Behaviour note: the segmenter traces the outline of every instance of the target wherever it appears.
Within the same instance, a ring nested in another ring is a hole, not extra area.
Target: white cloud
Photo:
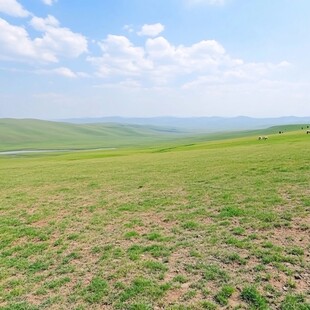
[[[40,74],[53,75],[57,75],[62,76],[68,78],[76,78],[79,76],[70,69],[65,67],[59,67],[57,68],[52,69],[36,70],[35,73]]]
[[[68,68],[64,67],[58,67],[60,68],[53,69],[52,72],[58,75],[65,77],[71,78],[75,78],[78,76],[75,73]]]
[[[7,59],[21,61],[26,61],[31,60],[47,62],[58,62],[60,57],[77,57],[83,53],[87,52],[87,40],[83,35],[73,32],[69,29],[60,27],[58,20],[52,16],[48,16],[46,19],[35,17],[31,19],[30,23],[34,29],[43,33],[42,36],[32,39],[24,27],[16,26],[9,23],[5,20],[0,18],[0,57],[3,59]]]
[[[37,17],[33,17],[30,23],[36,30],[44,32],[43,37],[41,38],[36,38],[34,41],[35,46],[42,51],[46,51],[54,55],[55,58],[60,55],[70,57],[77,57],[86,52],[87,52],[87,42],[86,38],[82,35],[74,32],[67,28],[60,27],[58,20],[50,15],[45,19]]]
[[[266,63],[246,63],[239,61],[239,65],[237,61],[235,66],[229,66],[223,70],[218,70],[215,74],[209,75],[201,75],[184,84],[181,88],[188,89],[202,89],[213,86],[218,85],[234,87],[238,84],[241,85],[247,85],[259,83],[263,82],[266,83],[272,83],[273,81],[271,78],[272,74],[279,72],[281,73],[283,69],[290,67],[290,65],[287,61],[285,67],[283,66],[283,62],[278,64]]]
[[[56,0],[42,0],[43,3],[47,5],[51,6],[58,1]]]
[[[45,19],[37,17],[33,17],[30,22],[30,23],[34,29],[35,29],[42,32],[47,31],[52,27],[56,28],[60,25],[58,20],[54,17],[50,15],[48,15]]]
[[[37,57],[37,52],[34,45],[29,36],[27,32],[23,27],[15,26],[10,24],[5,20],[0,18],[0,55],[2,58],[6,58],[10,59],[18,57],[33,58],[33,59]],[[42,55],[42,59],[47,61],[49,57],[46,57],[46,55]]]
[[[121,75],[127,76],[130,75],[140,75],[142,71],[150,68],[151,64],[145,57],[144,53],[146,53],[142,47],[135,47],[125,36],[108,35],[108,37],[103,41],[99,43],[103,53],[102,57],[88,57],[88,61],[94,64],[98,69],[98,74],[102,76]]]
[[[155,23],[157,24],[147,24],[143,25],[141,29],[138,33],[138,35],[143,36],[155,37],[159,35],[160,33],[164,31],[165,26],[159,23]]]
[[[136,46],[125,36],[108,35],[108,37],[100,43],[102,52],[102,56],[98,57],[89,57],[88,60],[96,67],[98,75],[107,79],[111,83],[117,83],[128,80],[129,77],[133,78],[144,87],[181,86],[187,89],[194,87],[202,87],[207,84],[212,84],[239,83],[244,82],[253,83],[271,76],[280,70],[285,70],[291,65],[284,61],[278,64],[266,63],[245,62],[241,59],[231,57],[220,43],[214,40],[203,40],[192,45],[188,46],[180,45],[176,46],[172,44],[164,37],[148,38],[143,46]]]
[[[282,67],[285,68],[291,67],[291,63],[290,63],[287,61],[283,61],[279,63],[278,66],[278,67]]]
[[[23,7],[20,3],[15,0],[0,0],[0,12],[4,13],[11,16],[18,17],[26,17],[30,15],[30,13],[26,10]]]
[[[0,71],[3,71],[15,73],[31,74],[48,75],[57,75],[69,78],[88,78],[92,76],[87,73],[85,72],[74,72],[70,69],[66,67],[60,67],[48,69],[36,69],[38,70],[10,68],[0,67]]]
[[[147,39],[144,47],[136,47],[125,36],[119,36],[109,35],[100,45],[102,49],[103,53],[102,57],[92,57],[88,59],[97,65],[101,74],[105,76],[109,76],[118,75],[123,76],[135,74],[137,76],[148,75],[148,77],[158,80],[164,80],[169,77],[171,78],[180,74],[187,74],[211,71],[215,68],[225,63],[234,64],[236,60],[232,61],[225,53],[225,49],[217,42],[213,40],[205,40],[188,47],[182,45],[178,46],[172,45],[168,40],[163,37],[151,38]]]
[[[146,45],[145,47],[146,51],[151,59],[162,59],[167,58],[171,60],[173,60],[174,57],[176,53],[176,48],[172,45],[163,37],[158,37],[154,39],[149,39],[146,41]]]

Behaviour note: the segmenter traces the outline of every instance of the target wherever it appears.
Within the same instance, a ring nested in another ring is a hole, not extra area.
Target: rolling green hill
[[[225,131],[224,127],[222,132],[210,133],[177,129],[170,127],[162,127],[150,125],[118,124],[111,123],[73,124],[69,123],[55,122],[32,119],[0,119],[0,151],[15,150],[31,150],[38,149],[42,150],[67,149],[115,148],[126,147],[132,147],[163,144],[174,142],[174,143],[185,144],[195,142],[213,141],[250,136],[254,136],[276,134],[280,131],[288,132],[296,130],[301,132],[301,126],[306,130],[306,125],[290,125],[276,126],[265,129],[240,131]]]
[[[30,119],[0,119],[0,150],[35,149],[68,149],[118,147],[129,146],[143,144],[150,142],[170,140],[177,136],[181,136],[182,132],[169,128],[165,128],[153,126],[128,125],[114,124],[79,124],[81,125]]]

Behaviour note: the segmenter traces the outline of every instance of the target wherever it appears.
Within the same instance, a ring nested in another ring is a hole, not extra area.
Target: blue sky
[[[96,0],[0,0],[0,117],[56,119],[80,117],[95,117],[116,115],[145,117],[170,115],[179,116],[231,116],[244,115],[258,117],[269,117],[291,115],[310,116],[310,56],[310,21],[308,17],[310,10],[310,1],[306,0],[117,0],[110,1]]]

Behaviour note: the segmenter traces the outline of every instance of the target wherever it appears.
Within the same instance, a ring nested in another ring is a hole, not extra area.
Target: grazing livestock
[[[305,133],[310,134],[310,130],[306,130],[308,131]]]
[[[266,140],[269,138],[266,136],[260,136],[259,135],[258,140]]]

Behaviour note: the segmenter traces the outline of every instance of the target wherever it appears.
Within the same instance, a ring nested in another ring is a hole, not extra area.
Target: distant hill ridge
[[[207,141],[219,139],[226,139],[230,137],[240,137],[245,135],[249,135],[281,131],[297,130],[300,126],[308,126],[304,124],[310,124],[310,118],[293,118],[265,119],[256,119],[241,117],[231,119],[223,118],[190,118],[186,119],[165,117],[167,118],[131,119],[115,118],[93,119],[84,119],[85,123],[78,123],[74,120],[75,123],[49,121],[33,119],[0,119],[0,151],[14,150],[47,149],[75,149],[131,147],[145,145],[154,145],[155,143],[170,142],[176,139],[201,140]],[[290,123],[302,123],[303,125],[290,125]]]
[[[0,119],[0,150],[33,149],[53,149],[70,148],[74,149],[83,148],[111,147],[130,146],[153,141],[163,141],[183,134],[182,131],[173,128],[159,127],[147,125],[103,124],[77,124],[39,120],[35,119]]]
[[[290,124],[310,124],[310,117],[300,117],[290,116],[275,118],[255,118],[244,116],[233,117],[229,118],[223,117],[191,117],[187,118],[175,117],[168,117],[134,118],[119,117],[115,116],[116,117],[89,118],[85,118],[67,119],[62,121],[76,124],[97,123],[105,123],[128,124],[142,125],[165,126],[190,130],[195,130],[207,132],[213,132],[237,130],[247,130],[269,128],[267,127]]]

